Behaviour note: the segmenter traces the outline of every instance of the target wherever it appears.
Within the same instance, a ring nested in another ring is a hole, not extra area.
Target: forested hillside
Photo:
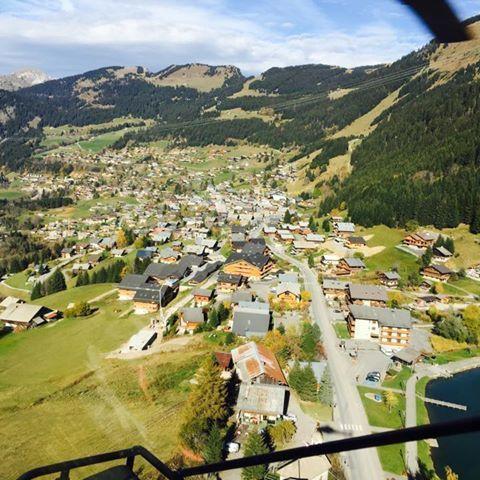
[[[305,189],[316,190],[321,214],[343,205],[353,220],[367,226],[380,223],[403,226],[410,219],[440,227],[453,226],[463,222],[471,224],[472,231],[480,231],[480,105],[480,39],[460,44],[440,45],[433,42],[391,64],[349,69],[324,65],[307,65],[270,69],[255,79],[246,79],[236,67],[211,67],[196,64],[170,67],[154,75],[141,68],[110,67],[12,92],[0,92],[0,138],[8,137],[0,146],[0,163],[14,169],[41,167],[40,160],[31,161],[31,154],[38,150],[44,126],[86,125],[129,116],[155,120],[155,125],[126,133],[113,146],[118,149],[131,145],[167,138],[179,145],[235,144],[240,141],[268,145],[276,148],[295,147],[298,153],[291,161],[307,158],[309,163],[304,169]],[[326,186],[322,174],[328,170],[331,159],[342,155],[348,157],[348,173],[340,178],[330,175]],[[245,113],[244,118],[230,118],[224,114],[234,110]],[[478,38],[480,30],[478,19],[468,21]]]

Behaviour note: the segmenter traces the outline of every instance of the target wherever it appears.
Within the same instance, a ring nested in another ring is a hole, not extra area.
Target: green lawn
[[[132,197],[104,197],[100,198],[79,201],[74,206],[64,207],[58,209],[50,210],[49,213],[51,216],[52,220],[62,217],[78,219],[83,218],[87,218],[91,216],[91,211],[92,207],[109,207],[113,209],[120,203],[134,204],[138,201]]]
[[[386,387],[404,390],[408,379],[412,374],[411,368],[407,367],[403,367],[395,376],[389,377],[384,381],[382,385]]]
[[[464,278],[452,281],[444,285],[447,286],[452,285],[452,286],[465,290],[470,293],[475,295],[480,296],[480,282],[469,278]],[[464,292],[454,289],[453,293],[459,295],[465,294]]]
[[[0,200],[11,200],[19,198],[25,195],[25,193],[21,191],[17,190],[4,189],[0,189]]]
[[[405,444],[396,444],[394,445],[382,446],[377,449],[379,454],[381,464],[384,470],[391,473],[398,475],[403,475],[405,471]]]
[[[404,395],[397,394],[395,395],[398,401],[397,405],[390,413],[384,402],[379,403],[366,397],[364,393],[383,394],[380,390],[359,386],[358,388],[363,404],[365,408],[370,425],[375,426],[389,428],[402,428],[404,425],[405,399]]]
[[[418,266],[416,262],[416,257],[400,250],[395,247],[399,245],[406,234],[404,230],[390,228],[383,225],[379,225],[368,229],[360,229],[358,233],[364,236],[373,235],[371,239],[366,242],[369,247],[383,246],[386,248],[379,253],[370,257],[365,258],[365,263],[371,272],[380,271],[385,271],[390,270],[395,267],[404,279],[413,271],[418,270]]]
[[[473,348],[469,348],[452,351],[451,352],[437,353],[435,358],[434,363],[441,365],[451,362],[464,359],[480,356],[480,348],[471,347]]]
[[[106,133],[99,135],[89,140],[77,142],[82,149],[89,150],[94,153],[98,153],[105,148],[111,145],[125,134],[126,130],[120,130]]]
[[[421,441],[417,442],[417,448],[418,460],[426,465],[428,469],[433,470],[434,466],[433,461],[431,457],[430,447],[426,441]]]
[[[32,285],[27,283],[28,276],[29,276],[26,271],[22,271],[15,274],[8,278],[5,282],[7,285],[13,288],[21,289],[25,290],[31,290],[32,286]]]
[[[347,325],[345,322],[336,322],[333,324],[337,337],[340,339],[346,339],[350,338],[350,336]]]
[[[0,284],[0,296],[2,297],[13,296],[21,299],[27,301],[29,300],[30,296],[29,292],[25,292],[20,290],[15,290],[4,284]]]
[[[105,360],[105,353],[115,350],[150,320],[149,316],[128,315],[119,319],[121,314],[130,308],[132,302],[121,302],[113,296],[96,303],[97,312],[89,317],[63,320],[48,326],[0,338],[0,421],[2,428],[0,439],[0,478],[14,478],[24,470],[47,463],[142,444],[163,458],[167,458],[175,447],[179,425],[178,416],[180,405],[186,398],[190,379],[195,371],[206,347],[197,345],[179,352],[156,354],[134,361]],[[51,306],[62,307],[79,297],[79,291],[86,298],[110,288],[110,284],[82,287],[46,297],[43,302]]]
[[[305,413],[313,418],[318,421],[332,421],[332,409],[330,406],[324,405],[318,402],[313,402],[299,401],[301,408]]]
[[[105,284],[95,284],[73,288],[34,300],[32,303],[49,307],[49,308],[63,310],[71,303],[76,303],[82,301],[89,301],[117,287],[116,284],[111,284],[107,283]]]

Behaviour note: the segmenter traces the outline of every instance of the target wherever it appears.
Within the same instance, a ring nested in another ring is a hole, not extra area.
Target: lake
[[[452,420],[480,414],[480,368],[457,374],[450,378],[442,378],[433,380],[427,384],[426,397],[467,405],[467,411],[462,411],[430,404],[426,404],[428,410],[431,423]],[[480,433],[448,437],[438,439],[439,447],[431,449],[436,471],[444,478],[444,469],[448,464],[459,476],[459,480],[480,480],[480,458],[479,453]]]

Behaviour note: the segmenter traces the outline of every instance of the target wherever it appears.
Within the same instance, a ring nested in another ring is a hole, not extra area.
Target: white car
[[[285,414],[287,415],[283,415],[283,419],[286,420],[293,421],[295,424],[297,421],[297,416],[294,414]]]
[[[229,442],[226,444],[227,450],[230,453],[238,453],[240,449],[240,444],[236,442]]]

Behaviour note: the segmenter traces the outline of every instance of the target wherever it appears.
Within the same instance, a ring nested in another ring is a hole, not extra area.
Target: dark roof
[[[260,253],[251,254],[247,254],[243,252],[235,252],[230,255],[225,262],[226,265],[237,262],[243,260],[261,269],[269,262],[270,258],[267,256]]]
[[[230,283],[236,285],[240,285],[240,282],[241,284],[243,276],[239,275],[228,274],[224,272],[220,272],[218,275],[218,283]]]
[[[210,298],[213,296],[213,291],[211,290],[206,289],[202,288],[198,288],[193,292],[194,296],[202,296]]]
[[[401,328],[411,328],[412,322],[412,318],[410,312],[404,309],[397,309],[378,307],[371,307],[363,305],[357,305],[349,305],[349,309],[352,315],[355,319],[376,320],[380,325]]]
[[[348,239],[349,242],[355,244],[365,244],[366,242],[364,238],[359,236],[350,236]]]
[[[241,253],[247,255],[263,254],[266,248],[265,244],[249,241],[243,246],[242,251]]]
[[[128,289],[136,289],[147,282],[149,276],[145,275],[133,274],[127,274],[122,280],[119,285],[119,288],[127,290]]]
[[[450,274],[454,272],[444,265],[441,265],[433,264],[429,266],[434,269],[439,273],[443,275],[444,274]]]
[[[160,303],[160,300],[164,298],[165,295],[170,287],[165,285],[151,284],[145,284],[138,288],[132,301],[136,301],[152,303]]]
[[[386,289],[383,287],[375,285],[363,284],[355,284],[351,283],[349,286],[350,296],[352,300],[369,300],[376,301],[387,302],[388,298]]]
[[[204,281],[207,277],[220,268],[223,264],[224,263],[220,261],[216,261],[218,262],[207,263],[204,268],[201,269],[196,272],[194,276],[190,281],[192,283],[200,283]]]
[[[195,255],[186,255],[178,262],[169,264],[151,263],[145,271],[145,275],[155,277],[160,279],[173,278],[182,279],[188,272],[192,266],[200,266],[205,262],[203,258]]]
[[[142,249],[144,250],[138,250],[135,257],[143,259],[148,258],[152,258],[154,252],[150,250]]]
[[[253,298],[253,295],[251,291],[244,290],[240,290],[235,292],[234,292],[231,297],[231,302],[233,303],[246,302],[251,302]]]

